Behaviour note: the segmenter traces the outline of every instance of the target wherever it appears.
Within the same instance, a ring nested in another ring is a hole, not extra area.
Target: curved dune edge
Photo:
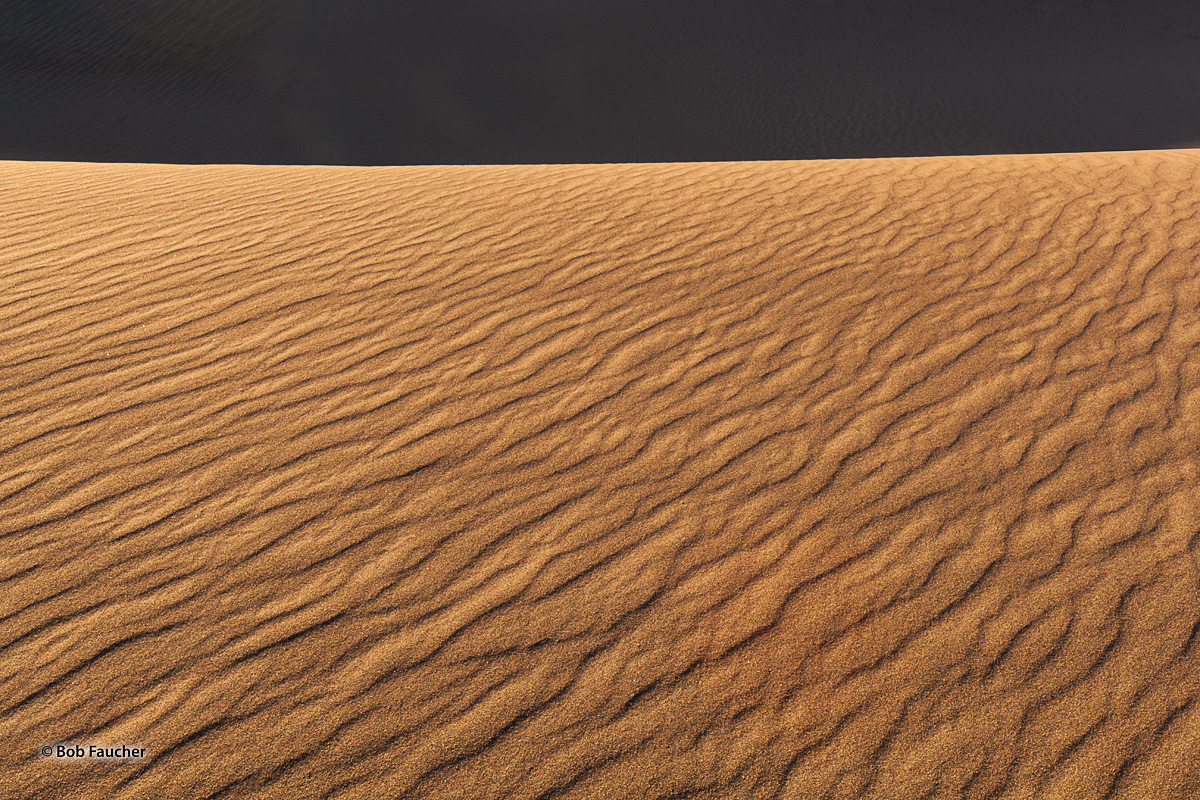
[[[7,757],[0,796],[59,798],[618,798],[1071,798],[1184,796],[1200,788],[1200,479],[1200,150],[808,162],[492,167],[327,168],[0,163],[4,225],[0,253],[0,742]],[[133,763],[42,760],[37,748],[56,741],[144,744],[149,757]]]

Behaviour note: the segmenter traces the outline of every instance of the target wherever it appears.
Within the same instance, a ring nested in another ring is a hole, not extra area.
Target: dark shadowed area
[[[0,159],[143,162],[371,165],[756,160],[1132,150],[1180,147],[1200,143],[1200,10],[1190,3],[1051,0],[780,1],[456,0],[435,3],[348,0],[5,0],[0,16]]]

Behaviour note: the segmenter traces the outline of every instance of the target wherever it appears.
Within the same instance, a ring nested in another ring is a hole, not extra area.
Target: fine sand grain
[[[1200,150],[893,160],[503,167],[302,168],[0,163],[0,796],[7,798],[912,798],[1180,798],[1200,791]],[[125,762],[40,758],[41,746],[59,742],[144,746],[146,758]]]

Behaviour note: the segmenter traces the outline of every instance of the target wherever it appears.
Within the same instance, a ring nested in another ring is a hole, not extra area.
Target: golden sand
[[[2,798],[896,798],[1168,798],[1200,794],[1200,150],[888,160],[566,166],[381,168],[0,164],[0,738]],[[59,742],[146,748],[140,760],[41,758],[40,747]]]

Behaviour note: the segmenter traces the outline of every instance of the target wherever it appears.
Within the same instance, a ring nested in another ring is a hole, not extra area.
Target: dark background
[[[1184,0],[987,0],[832,1],[600,0],[0,0],[0,158],[132,162],[331,164],[369,165],[749,160],[1090,151],[1200,146],[1200,4]]]

